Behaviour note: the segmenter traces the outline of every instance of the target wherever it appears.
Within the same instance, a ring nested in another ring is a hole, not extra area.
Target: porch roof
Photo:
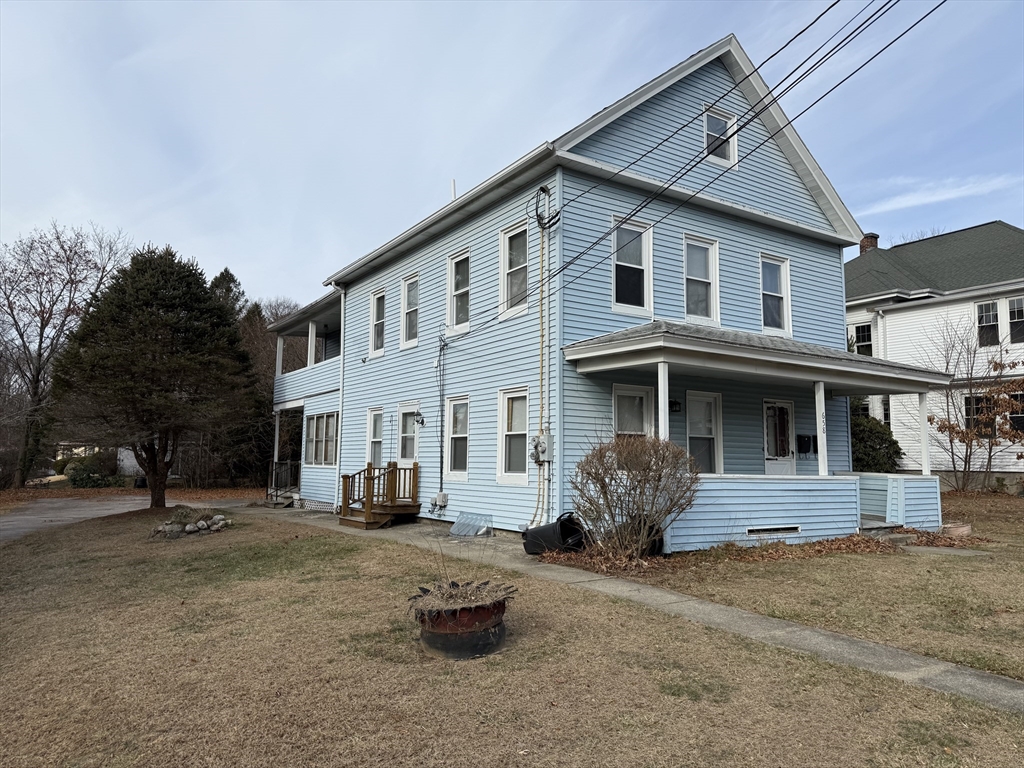
[[[654,369],[659,362],[667,362],[675,372],[755,381],[769,379],[812,382],[823,381],[833,396],[918,393],[947,386],[952,378],[946,373],[902,364],[778,336],[731,330],[665,320],[652,322],[577,342],[563,347],[563,353],[568,361],[575,362],[578,372],[585,374],[624,369]]]

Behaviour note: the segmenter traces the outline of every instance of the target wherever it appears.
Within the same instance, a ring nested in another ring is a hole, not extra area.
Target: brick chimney
[[[865,233],[860,242],[860,255],[870,250],[878,247],[878,241],[879,235],[876,233]]]

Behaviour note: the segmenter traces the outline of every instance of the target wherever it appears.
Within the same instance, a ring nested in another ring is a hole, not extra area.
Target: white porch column
[[[927,392],[919,393],[919,436],[921,447],[921,469],[922,475],[930,475],[929,431],[927,400]]]
[[[279,461],[279,445],[280,423],[280,412],[278,409],[275,413],[275,433],[273,455],[273,460],[275,464]]]
[[[658,437],[662,440],[669,440],[669,366],[667,362],[663,361],[658,363]]]
[[[824,382],[817,380],[814,385],[816,424],[816,431],[818,446],[818,474],[824,476],[828,475],[827,443]]]
[[[316,330],[317,326],[315,321],[310,321],[308,327],[307,367],[315,364],[316,344]]]
[[[283,371],[284,336],[278,335],[277,339],[275,371],[275,376],[281,376]]]

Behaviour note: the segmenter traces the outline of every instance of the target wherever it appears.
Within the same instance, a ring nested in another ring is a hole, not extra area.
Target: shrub
[[[65,474],[66,467],[71,460],[71,457],[63,457],[55,460],[53,463],[52,467],[56,475],[60,475]]]
[[[684,449],[671,442],[643,436],[617,436],[612,440],[594,447],[578,464],[570,483],[574,493],[575,512],[606,555],[614,559],[640,559],[648,555],[661,538],[666,527],[676,520],[692,505],[699,482],[698,466]]]
[[[898,470],[904,453],[892,433],[891,428],[872,416],[854,415],[851,420],[851,443],[853,472],[869,472],[892,473]]]
[[[117,474],[117,450],[102,450],[85,457],[74,457],[67,462],[64,471],[72,487],[81,488],[119,487],[124,485],[124,478]]]

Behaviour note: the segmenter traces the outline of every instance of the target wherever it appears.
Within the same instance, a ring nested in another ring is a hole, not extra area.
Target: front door
[[[785,401],[774,401],[764,400],[764,417],[765,475],[796,475],[795,454],[795,442],[793,412],[793,403]]]

